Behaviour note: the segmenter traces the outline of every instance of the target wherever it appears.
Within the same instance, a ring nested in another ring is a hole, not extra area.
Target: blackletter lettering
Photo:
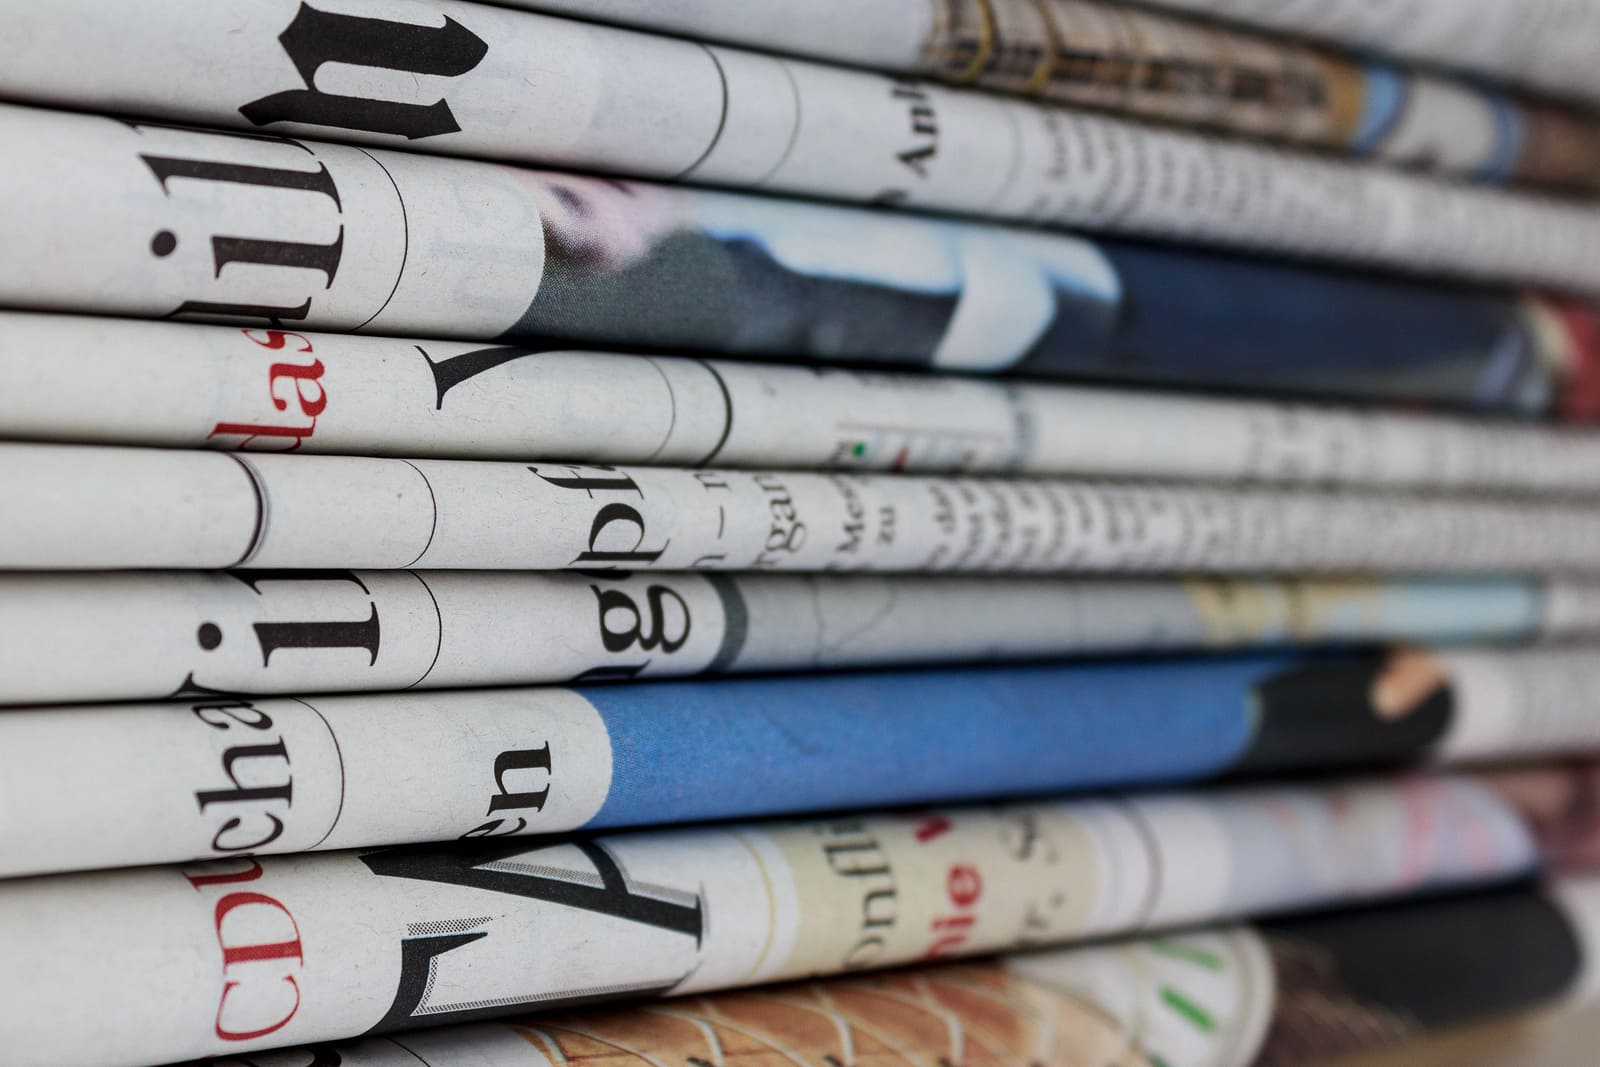
[[[649,661],[627,665],[609,665],[590,668],[571,679],[572,684],[580,684],[591,682],[625,681],[632,679],[649,666]]]
[[[213,236],[212,241],[215,276],[220,277],[225,266],[235,263],[313,269],[326,275],[325,288],[330,288],[342,255],[343,231],[341,226],[339,235],[330,245],[229,236]]]
[[[360,648],[369,654],[369,665],[375,664],[381,645],[381,625],[375,602],[369,599],[369,615],[362,620],[262,622],[251,624],[263,657],[263,667],[270,666],[272,654],[281,649],[315,649]],[[259,595],[263,593],[261,584],[273,582],[346,582],[354,585],[370,597],[370,591],[352,571],[291,571],[285,570],[232,575]]]
[[[275,898],[259,892],[239,891],[225,895],[217,903],[214,910],[214,925],[219,946],[222,950],[224,973],[237,964],[253,963],[275,960],[291,960],[303,964],[303,948],[297,924],[289,910]],[[238,907],[271,907],[287,918],[294,935],[287,941],[230,945],[223,927],[227,915]],[[248,1030],[233,1030],[224,1026],[223,1017],[230,995],[246,983],[232,978],[225,981],[219,1002],[214,1031],[220,1039],[235,1041],[252,1040],[272,1033],[286,1025],[298,1010],[301,997],[298,982],[292,973],[275,976],[277,984],[286,984],[293,990],[294,998],[286,1013],[264,1026]]]
[[[171,181],[178,178],[304,191],[329,197],[337,208],[342,209],[337,189],[325,164],[312,171],[141,154],[141,158],[168,196],[172,195]],[[325,275],[325,287],[330,289],[342,257],[343,231],[342,224],[334,241],[328,244],[270,240],[230,235],[212,235],[211,240],[215,277],[231,262],[318,270]],[[282,319],[304,319],[312,304],[309,296],[302,304],[285,306],[186,300],[167,317],[194,314],[263,318],[275,322]],[[153,254],[167,256],[178,244],[175,236],[164,230],[151,245]]]
[[[442,849],[385,849],[358,856],[377,876],[404,878],[472,888],[546,902],[642,924],[693,937],[697,946],[704,932],[701,901],[686,905],[633,893],[615,862],[601,844],[583,840],[568,843],[589,858],[602,884],[598,887],[546,876],[510,871],[485,869],[482,865],[512,856],[522,856],[536,852],[521,844]]]
[[[214,924],[223,955],[224,968],[239,963],[271,959],[290,958],[303,962],[303,952],[297,924],[292,915],[284,905],[273,897],[258,892],[236,891],[221,898],[214,907]],[[227,944],[223,929],[225,917],[235,909],[246,905],[264,905],[275,909],[286,916],[296,936],[289,941],[232,946]]]
[[[228,819],[214,836],[211,847],[215,851],[223,853],[234,852],[251,852],[261,848],[280,837],[284,828],[283,822],[277,817],[269,813],[263,813],[262,817],[270,824],[263,836],[236,844],[223,842],[224,836],[238,829],[242,824],[242,819],[236,816]]]
[[[494,764],[494,781],[498,791],[490,800],[486,814],[493,814],[502,810],[531,808],[536,811],[541,810],[550,793],[548,785],[541,789],[514,793],[509,791],[505,782],[505,775],[512,770],[541,770],[548,776],[552,770],[550,747],[547,743],[536,749],[502,752],[496,758]]]
[[[240,781],[233,767],[239,760],[270,758],[281,759],[286,768],[290,762],[285,742],[281,738],[273,744],[233,746],[224,751],[221,761],[223,772],[233,783],[233,789],[198,791],[196,797],[201,810],[214,803],[226,803],[281,800],[292,804],[292,778],[281,785],[261,787],[246,787]]]
[[[170,181],[175,178],[254,185],[263,187],[314,192],[327,196],[342,210],[342,205],[337,188],[325,164],[319,163],[317,171],[310,171],[173,157],[141,155],[141,159],[156,177],[165,193],[171,195]]]
[[[498,838],[516,836],[526,829],[526,820],[519,817],[515,826],[506,827],[506,819],[495,819],[489,820],[460,835],[460,840]]]
[[[294,975],[285,975],[279,980],[290,987],[294,993],[294,1000],[287,1012],[277,1020],[265,1026],[251,1030],[230,1030],[223,1025],[222,1017],[226,1009],[229,997],[242,983],[232,980],[226,981],[223,988],[214,1025],[215,1035],[223,1040],[240,1041],[252,1040],[271,1034],[289,1023],[300,1006],[300,990]]]
[[[361,855],[359,859],[380,877],[399,877],[466,887],[547,902],[691,936],[699,946],[705,928],[701,900],[686,905],[633,893],[613,858],[597,843],[582,840],[569,843],[589,859],[601,883],[599,887],[521,871],[487,870],[483,865],[514,856],[524,858],[537,852],[522,845],[492,845],[444,850],[388,849]],[[408,938],[402,941],[401,970],[394,1001],[388,1011],[369,1033],[385,1032],[417,1024],[436,958],[489,935],[479,931]],[[506,1012],[506,1004],[489,1007],[426,1012],[427,1023],[461,1022]],[[579,997],[538,999],[541,1008],[571,1007],[600,998],[587,995]],[[658,988],[637,990],[641,995],[658,995],[669,991],[676,982]]]
[[[328,396],[320,381],[325,368],[319,359],[313,359],[310,364],[274,363],[268,367],[268,394],[274,408],[279,411],[287,411],[289,402],[278,390],[279,381],[289,382],[289,395],[309,422],[302,424],[270,424],[217,422],[207,437],[238,435],[244,439],[236,447],[247,448],[258,438],[282,438],[292,441],[284,451],[296,450],[306,438],[314,432],[317,418],[327,407]],[[301,335],[278,330],[265,330],[266,340],[255,337],[252,330],[243,330],[244,336],[256,344],[272,350],[281,350],[292,337],[302,342],[298,352],[312,353],[312,343]]]
[[[928,178],[926,164],[936,156],[938,127],[935,112],[925,91],[914,82],[899,82],[893,92],[895,98],[911,102],[909,113],[911,131],[914,136],[926,138],[925,142],[896,154],[897,159],[920,178]]]
[[[211,873],[199,875],[182,874],[192,887],[198,891],[211,886],[255,881],[262,877],[264,870],[257,860],[247,860],[241,869],[228,873]],[[208,866],[207,871],[222,866],[222,860]]]
[[[244,439],[237,446],[241,449],[248,448],[252,442],[262,438],[280,438],[293,442],[288,447],[279,451],[291,451],[298,448],[305,438],[314,433],[315,425],[299,426],[268,424],[218,422],[207,437],[224,436],[239,436]]]
[[[670,654],[682,647],[690,634],[690,621],[688,605],[678,593],[663,585],[650,585],[645,592],[650,616],[650,631],[643,632],[643,616],[633,599],[625,591],[591,586],[591,591],[596,595],[602,644],[608,652],[621,652],[635,646],[650,652],[659,646],[664,653]],[[664,617],[664,608],[669,597],[683,617],[683,630],[675,639],[666,633],[667,623]],[[607,618],[612,611],[622,611],[631,614],[632,626],[623,630],[612,629]]]
[[[827,838],[821,848],[829,867],[837,876],[860,880],[854,883],[860,894],[860,935],[841,960],[842,967],[853,969],[871,965],[886,947],[885,935],[878,931],[895,928],[898,917],[898,893],[894,872],[880,843],[861,822],[852,820],[828,824],[817,829]]]
[[[550,747],[547,743],[536,749],[502,752],[496,758],[494,764],[494,779],[498,793],[491,797],[486,814],[491,816],[500,811],[531,808],[540,812],[549,795],[549,787],[516,793],[509,791],[504,776],[512,770],[530,770],[543,771],[548,776],[552,769]],[[527,826],[527,820],[519,815],[514,826],[506,827],[506,819],[492,819],[464,833],[461,839],[507,837],[523,832]]]
[[[380,629],[377,609],[374,603],[367,619],[358,621],[254,623],[253,628],[263,655],[263,667],[268,666],[273,652],[283,648],[309,649],[314,648],[361,648],[369,653],[369,665],[375,664],[379,649]]]
[[[328,402],[326,391],[319,382],[325,368],[319,359],[310,364],[274,363],[268,367],[268,389],[274,407],[281,412],[287,410],[288,402],[276,391],[279,380],[286,380],[291,383],[290,390],[301,413],[313,419],[325,410]],[[306,383],[311,383],[315,390],[308,395]]]
[[[553,478],[541,473],[538,468],[529,466],[529,470],[542,480],[561,488],[582,490],[592,498],[595,490],[606,491],[631,491],[642,497],[644,493],[629,476],[607,466],[596,467],[591,469],[612,473],[616,477],[593,477],[580,475],[576,468],[567,468],[572,471],[572,477],[562,478]]]
[[[401,973],[394,1000],[383,1018],[367,1034],[382,1034],[423,1024],[462,1023],[505,1016],[507,1005],[503,1003],[477,1008],[468,1008],[445,1011],[431,1010],[419,1015],[427,994],[434,960],[448,952],[488,936],[483,932],[423,936],[404,939],[401,948]],[[537,1004],[539,1010],[572,1009],[615,998],[615,994],[586,994],[564,997],[543,997],[527,1003]],[[629,990],[629,994],[644,997],[665,996],[675,983]]]
[[[905,150],[896,154],[897,159],[903,164],[912,170],[920,177],[927,177],[926,163],[934,158],[937,150],[935,145],[931,144],[920,147]]]
[[[601,507],[592,523],[588,543],[589,549],[575,557],[574,562],[597,562],[634,563],[653,562],[661,556],[671,541],[664,542],[659,550],[639,550],[645,538],[645,525],[643,515],[631,506],[619,503],[612,503]],[[627,551],[597,550],[595,546],[604,528],[614,522],[626,522],[638,527],[638,536],[632,549]]]
[[[450,77],[462,75],[474,69],[487,53],[487,43],[447,15],[443,26],[436,28],[375,18],[325,12],[302,2],[295,17],[278,39],[306,86],[260,98],[238,109],[255,126],[292,122],[402,136],[415,139],[457,132],[461,129],[444,98],[427,105],[327,93],[316,89],[316,75],[328,63]]]
[[[516,346],[500,346],[475,350],[437,361],[433,360],[421,346],[415,346],[428,364],[436,385],[436,409],[441,409],[447,393],[456,386],[476,376],[528,355],[538,354],[547,350]]]
[[[211,717],[211,713],[224,717],[251,729],[264,730],[273,728],[273,719],[247,701],[240,701],[226,704],[198,704],[192,706],[192,712],[201,721],[215,729],[226,730],[231,728],[230,723]]]

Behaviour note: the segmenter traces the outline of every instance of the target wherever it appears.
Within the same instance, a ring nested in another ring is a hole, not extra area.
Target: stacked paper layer
[[[0,1060],[24,1067],[146,1067],[196,1058],[219,1067],[1099,1067],[1289,1067],[1508,1012],[1585,1004],[1600,986],[1600,134],[1600,8],[1590,0],[1169,0],[517,0],[67,0],[9,6],[0,43],[0,519]]]

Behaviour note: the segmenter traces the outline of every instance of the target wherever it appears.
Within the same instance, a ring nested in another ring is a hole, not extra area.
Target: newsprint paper
[[[1165,572],[1592,572],[1600,570],[1600,506],[1557,502],[1528,503],[1504,497],[1450,497],[1053,479],[1036,480],[351,457],[0,443],[0,494],[11,512],[0,528],[0,567],[9,569],[218,568],[346,568],[1070,572],[1135,570]]]
[[[17,814],[0,822],[0,877],[241,856],[739,818],[811,811],[884,808],[1335,768],[1563,756],[1600,751],[1597,648],[1527,651],[1393,649],[1382,653],[1268,656],[623,685],[280,698],[195,694],[164,703],[13,708],[0,712],[0,808]],[[716,790],[698,784],[712,779],[751,784]],[[581,787],[581,802],[561,791]]]
[[[1528,885],[1469,894],[1048,950],[679,999],[675,1002],[450,1026],[212,1062],[209,1067],[640,1067],[689,1061],[753,1067],[777,1061],[800,1067],[1084,1067],[1295,1067],[1422,1038],[1434,1031],[1539,1008],[1588,1008],[1598,994],[1594,954],[1600,947],[1600,878],[1574,875],[1545,886]]]
[[[882,0],[869,4],[823,0],[806,4],[740,0],[518,0],[518,5],[702,39],[841,62],[1176,123],[1194,124],[1360,154],[1417,170],[1436,171],[1491,181],[1533,181],[1594,189],[1600,126],[1585,111],[1523,96],[1484,83],[1384,61],[1373,54],[1352,56],[1296,39],[1243,32],[1243,28],[1179,18],[1110,0]],[[1530,4],[1519,4],[1512,19],[1504,7],[1443,0],[1472,20],[1485,41],[1494,40],[1490,27],[1528,34]],[[1355,4],[1285,4],[1280,0],[1262,15],[1311,30],[1319,13]],[[51,84],[57,98],[69,101],[85,92],[62,77]],[[1569,43],[1544,41],[1546,52]],[[81,29],[61,41],[81,42]],[[1206,0],[1190,0],[1199,15]],[[1213,0],[1211,7],[1242,9]]]
[[[1538,863],[1534,841],[1520,815],[1496,793],[1469,779],[1446,776],[907,813],[528,842],[480,837],[452,845],[217,861],[201,865],[23,879],[0,884],[0,937],[8,956],[0,977],[0,1041],[54,1067],[126,1067],[496,1016],[625,996],[680,994],[1385,896],[1517,877]],[[551,777],[551,805],[594,806],[582,768]]]
[[[453,116],[439,142],[327,123],[275,121],[259,132],[201,134],[140,122],[7,107],[0,113],[0,137],[36,147],[6,156],[0,180],[15,225],[37,246],[58,237],[58,213],[78,217],[78,226],[104,211],[122,214],[170,197],[169,210],[220,208],[205,191],[226,180],[281,192],[271,199],[277,214],[304,218],[303,229],[316,232],[312,217],[390,211],[396,198],[410,202],[410,223],[423,233],[437,232],[454,213],[503,201],[514,182],[536,197],[538,179],[495,171],[474,179],[472,166],[398,153],[393,148],[436,150],[881,205],[914,207],[1494,282],[1515,282],[1592,294],[1600,290],[1600,214],[1590,203],[1452,183],[1391,169],[1144,125],[1002,97],[937,87],[916,90],[929,98],[938,126],[918,132],[917,108],[892,78],[815,67],[829,81],[862,79],[862,85],[824,87],[809,95],[791,88],[779,61],[753,56],[746,95],[700,46],[682,45],[690,68],[646,77],[635,90],[551,110],[547,95],[531,90],[521,72],[544,59],[515,58],[515,74],[478,101],[433,99],[433,113]],[[161,109],[206,122],[237,121],[256,88],[232,91],[139,67],[165,86],[192,86],[204,107]],[[552,41],[548,63],[601,55],[641,74],[652,66],[649,59]],[[667,116],[635,101],[658,96],[664,87],[700,87],[700,104]],[[357,138],[391,146],[389,150],[304,145],[274,135]],[[306,84],[275,38],[260,40],[295,83]],[[247,245],[223,245],[221,262],[264,262]],[[206,69],[244,73],[267,65],[248,55]],[[331,274],[332,253],[307,251],[307,267]],[[216,169],[219,162],[263,167],[228,178]],[[347,204],[334,189],[347,183],[365,188]],[[518,17],[493,8],[473,8],[471,17]],[[372,220],[381,230],[397,222],[382,213]],[[754,115],[734,109],[734,100],[749,100]],[[362,116],[373,113],[366,100],[353,99]]]
[[[41,149],[0,159],[0,244],[31,251],[0,262],[0,302],[13,307],[436,338],[539,340],[641,349],[930,365],[949,370],[1002,371],[1448,402],[1480,408],[1549,411],[1570,381],[1593,414],[1599,325],[1591,307],[1497,292],[1046,232],[504,166],[252,134],[207,132],[0,106],[0,139]],[[1480,260],[1483,275],[1586,287],[1600,280],[1600,214],[1585,206],[1521,203],[1545,220],[1507,233],[1476,213],[1436,246],[1410,221],[1442,236],[1423,216],[1457,201],[1428,188],[1414,219],[1376,215],[1387,241],[1445,273]],[[1240,217],[1286,234],[1272,212],[1252,203]],[[1363,229],[1339,213],[1331,231],[1341,241]],[[452,378],[495,360],[449,365]],[[1460,237],[1480,244],[1481,257],[1458,245]]]
[[[1015,660],[1093,654],[1390,642],[1518,642],[1600,635],[1600,585],[1563,578],[1418,579],[1264,578],[1122,579],[693,573],[302,570],[0,574],[0,704],[147,699],[194,693],[293,694],[634,679],[698,674]]]
[[[1248,482],[1321,487],[1348,486],[1600,495],[1600,437],[1583,431],[1494,421],[1088,387],[585,351],[536,346],[405,339],[0,312],[0,377],[12,385],[0,394],[0,435],[14,438],[253,451],[728,467],[1070,475]]]

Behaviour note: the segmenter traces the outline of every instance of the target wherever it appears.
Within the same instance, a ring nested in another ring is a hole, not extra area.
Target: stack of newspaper
[[[0,1060],[23,1067],[149,1067],[202,1057],[235,1067],[898,1067],[1288,1067],[1519,1008],[1600,999],[1600,432],[1600,282],[1600,0],[673,0],[53,0],[0,8],[0,924]]]

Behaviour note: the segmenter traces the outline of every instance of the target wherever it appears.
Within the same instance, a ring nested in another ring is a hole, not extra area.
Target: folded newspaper
[[[255,699],[189,693],[176,702],[11,709],[0,712],[0,810],[16,814],[0,822],[0,877],[223,857],[722,819],[809,811],[887,807],[1346,766],[1544,756],[1600,750],[1600,667],[1595,646],[1535,651],[1421,650],[1328,657],[1306,655],[658,684]]]
[[[169,698],[189,694],[290,694],[619,680],[692,674],[954,663],[1096,654],[1364,642],[1522,641],[1543,638],[1600,637],[1600,586],[1569,579],[1081,579],[585,572],[567,573],[413,571],[187,572],[0,575],[0,704]]]
[[[398,459],[0,443],[0,494],[10,512],[0,528],[0,567],[11,569],[201,568],[359,568],[1057,572],[1129,570],[1166,572],[1425,572],[1552,573],[1600,571],[1600,506],[1555,501],[1527,503],[1502,497],[1464,498],[1062,480],[1016,480]]]
[[[0,303],[15,307],[476,340],[557,338],[589,345],[934,365],[940,369],[1102,377],[1445,401],[1486,407],[1599,411],[1600,320],[1591,308],[1238,258],[785,200],[552,173],[258,135],[213,133],[0,106],[0,140],[42,149],[0,158],[0,244],[33,252],[0,261]],[[1475,221],[1466,228],[1496,254],[1527,246],[1536,257],[1558,249],[1531,230],[1509,243]],[[490,355],[448,365],[446,385],[473,377],[497,361]],[[1595,258],[1600,279],[1600,241],[1583,238],[1590,222],[1556,225]],[[1571,206],[1560,211],[1599,225],[1600,214]],[[1393,231],[1420,251],[1410,226]]]
[[[65,23],[7,35],[28,45],[0,59],[0,70],[20,74],[19,96],[36,78],[66,79],[49,97],[75,106],[421,149],[886,205],[910,206],[1499,282],[1512,281],[1600,294],[1600,211],[1562,198],[1478,188],[1316,155],[1242,143],[1010,98],[751,54],[445,0],[424,23],[392,20],[390,3],[371,0],[369,17],[326,12],[295,0],[148,0],[127,16],[87,18],[80,3],[37,6]],[[159,135],[149,125],[57,116],[38,132],[38,151],[6,157],[0,187],[36,247],[55,234],[47,203],[81,215],[93,184],[120,187],[107,207],[129,224],[127,186],[193,200],[193,180],[214,187],[220,177],[211,161],[154,155]],[[417,170],[448,187],[456,168],[345,149],[324,165],[346,172],[345,156],[386,201],[399,189],[414,210],[445,215],[418,193]],[[293,161],[257,170],[243,184],[283,186],[283,165],[307,170],[326,150],[282,146],[276,155]],[[294,184],[301,195],[279,197],[280,210],[333,197],[339,172]],[[125,163],[114,172],[83,174],[91,152],[117,143]],[[176,80],[171,67],[132,59],[179,50],[192,56]],[[265,144],[234,136],[227,156],[273,154]],[[85,27],[101,26],[105,58],[83,55]],[[304,264],[332,276],[333,252],[308,249]],[[299,208],[310,229],[338,203]],[[437,187],[436,196],[469,208],[468,191]],[[0,122],[0,137],[17,137],[24,120]],[[66,189],[49,183],[57,171],[78,171]],[[159,257],[179,250],[164,237],[150,248]]]
[[[1432,170],[1494,181],[1533,181],[1594,189],[1600,153],[1600,127],[1586,113],[1472,82],[1298,43],[1101,0],[896,0],[754,4],[741,0],[642,3],[637,0],[521,0],[513,5],[609,21],[667,33],[980,86],[1059,102],[1358,153],[1419,170]],[[19,70],[8,79],[18,90],[47,84],[53,100],[84,100],[87,92],[61,71],[26,76]],[[109,33],[99,68],[119,69],[128,62],[112,50]],[[80,45],[85,35],[80,30],[60,41]],[[35,22],[58,15],[37,12]]]
[[[13,386],[0,394],[0,434],[15,438],[266,451],[786,468],[1083,475],[1519,492],[1600,493],[1600,439],[1581,431],[1452,418],[1059,385],[906,375],[613,353],[0,312],[0,376]]]
[[[477,840],[453,845],[218,861],[198,866],[56,876],[1,882],[0,1043],[58,1067],[125,1067],[357,1036],[629,996],[680,994],[1366,899],[1520,878],[1539,863],[1534,843],[1519,814],[1493,791],[1469,779],[1448,776],[879,815],[855,815],[789,824],[741,825],[540,842]],[[692,763],[659,768],[693,792],[706,788]]]
[[[1529,886],[1067,948],[1019,953],[987,961],[931,964],[899,971],[684,998],[665,1004],[547,1015],[394,1034],[346,1043],[209,1061],[215,1067],[647,1067],[687,1062],[746,1067],[783,1063],[799,1067],[1085,1067],[1294,1067],[1403,1042],[1437,1030],[1536,1008],[1589,1006],[1600,992],[1594,957],[1600,950],[1600,879],[1566,878],[1544,888]]]
[[[1586,0],[1404,0],[1152,0],[1158,6],[1257,25],[1287,34],[1309,35],[1373,51],[1404,56],[1449,68],[1459,68],[1600,105],[1600,72],[1594,64],[1593,42],[1600,36],[1600,2]],[[646,5],[633,0],[517,0],[530,6],[579,5],[625,10]],[[707,0],[690,0],[672,7],[698,8]],[[840,9],[850,7],[849,0],[841,0]]]

